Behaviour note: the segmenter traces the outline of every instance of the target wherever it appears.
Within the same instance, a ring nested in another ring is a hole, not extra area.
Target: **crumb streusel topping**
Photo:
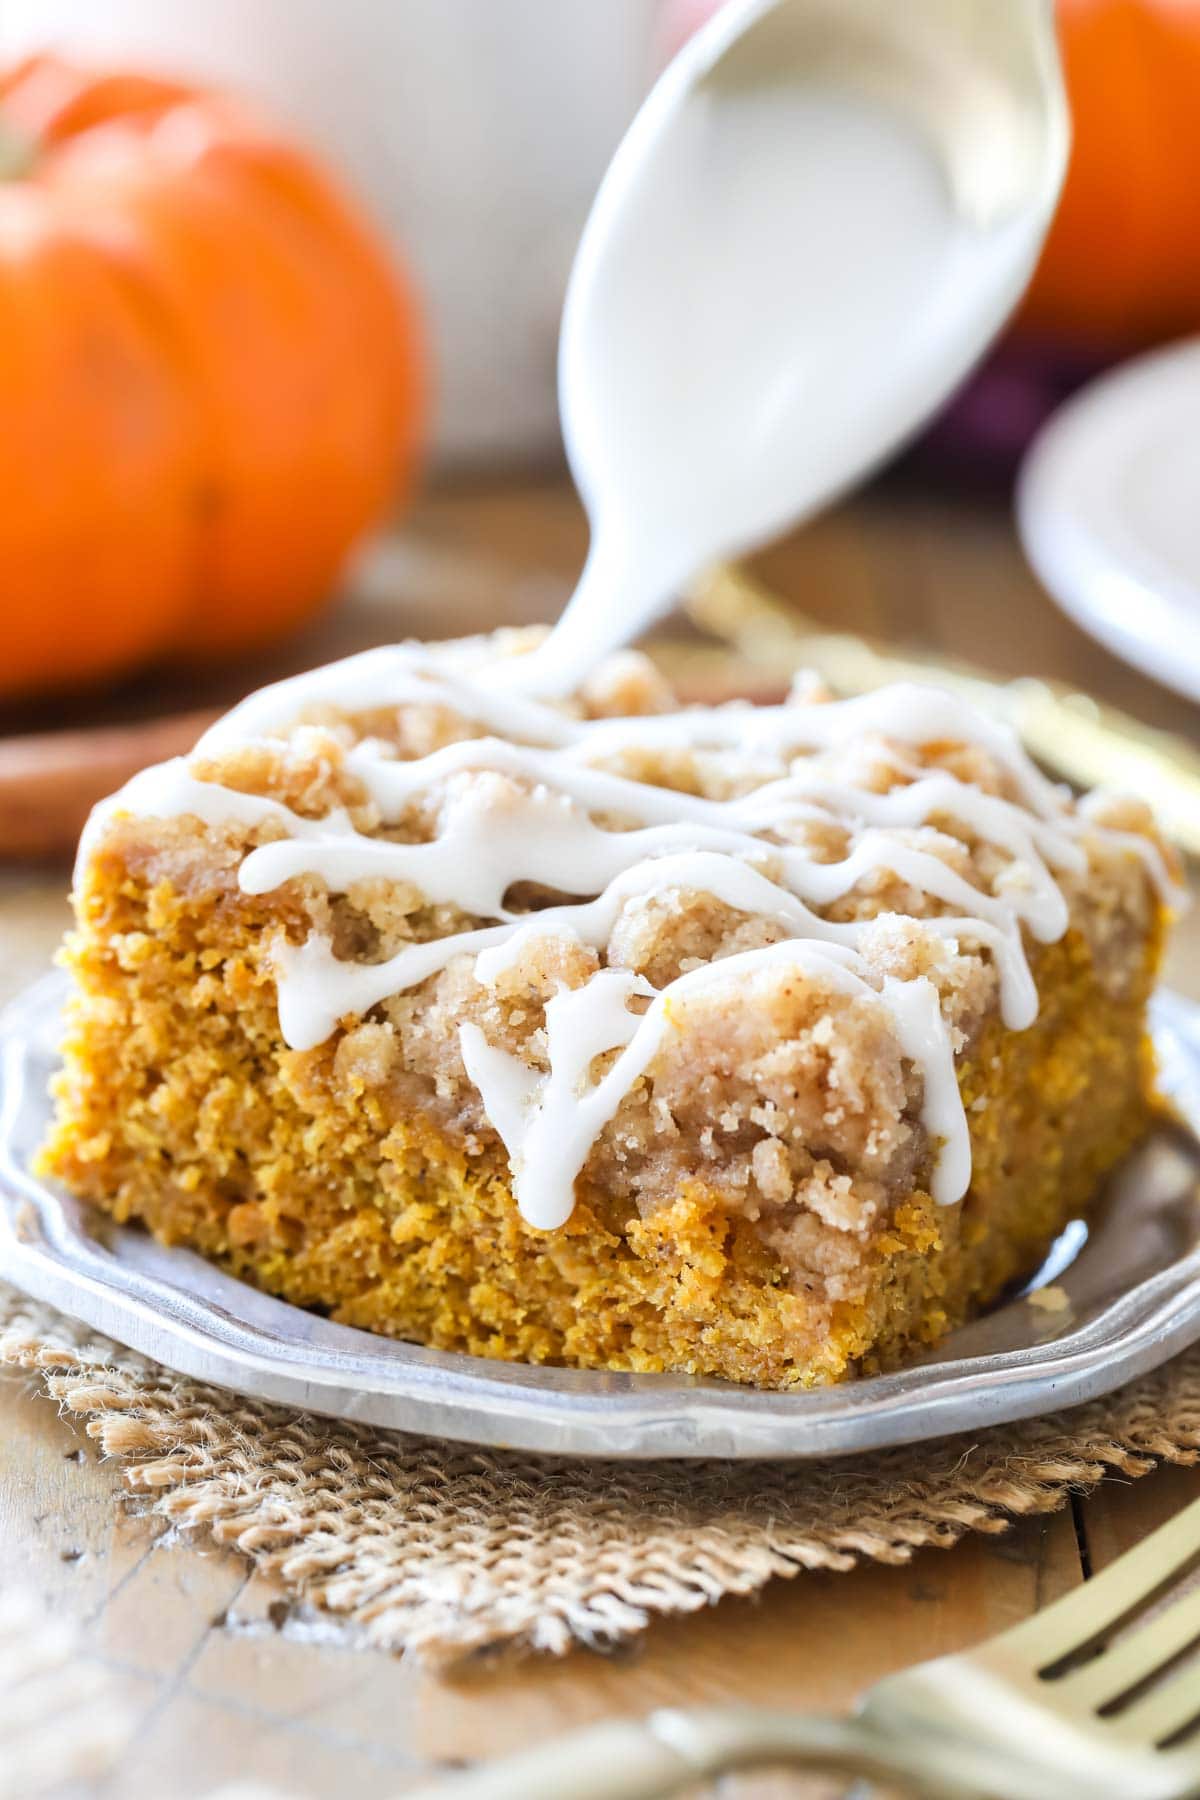
[[[515,1198],[531,1224],[553,1229],[571,1216],[576,1178],[588,1163],[619,1183],[636,1168],[642,1197],[671,1178],[671,1140],[690,1105],[711,1109],[707,1129],[742,1144],[747,1207],[798,1196],[832,1233],[863,1226],[846,1216],[851,1181],[807,1153],[850,1117],[892,1120],[844,1159],[888,1189],[902,1186],[932,1149],[931,1192],[942,1204],[960,1200],[970,1181],[970,1146],[955,1062],[991,1009],[1018,1031],[1038,1014],[1026,943],[1060,940],[1082,895],[1101,968],[1104,936],[1146,869],[1166,894],[1171,882],[1140,810],[1122,802],[1080,808],[1040,774],[1007,730],[948,693],[908,684],[833,703],[802,682],[784,705],[676,708],[649,664],[629,652],[612,660],[571,704],[541,704],[490,678],[499,640],[376,650],[255,694],[209,731],[191,755],[140,774],[93,815],[80,858],[124,817],[180,820],[171,876],[187,884],[193,819],[230,833],[232,881],[248,896],[295,888],[304,896],[308,935],[272,944],[282,1037],[294,1051],[309,1050],[345,1026],[337,1060],[385,1076],[395,1065],[397,1037],[462,1130],[494,1129],[509,1154]],[[795,1062],[822,1059],[828,1108],[820,1122],[795,1118]],[[872,1106],[849,1105],[852,1088],[872,1081],[901,1087]]]

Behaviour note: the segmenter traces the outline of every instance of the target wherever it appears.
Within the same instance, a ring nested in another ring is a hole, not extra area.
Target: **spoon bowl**
[[[710,563],[744,552],[815,512],[894,450],[950,393],[1004,322],[1030,276],[1065,173],[1069,134],[1050,0],[914,0],[731,0],[678,54],[649,96],[610,165],[579,244],[565,304],[560,343],[560,407],[568,458],[591,522],[591,551],[577,590],[550,640],[511,674],[529,692],[568,691],[604,653],[643,630]]]

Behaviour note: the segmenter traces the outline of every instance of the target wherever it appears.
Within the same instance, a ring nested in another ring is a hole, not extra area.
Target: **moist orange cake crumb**
[[[527,645],[514,636],[447,647],[382,651],[254,698],[202,741],[192,758],[137,779],[92,820],[76,871],[76,927],[63,953],[75,983],[45,1169],[104,1212],[201,1251],[247,1281],[340,1321],[447,1350],[574,1367],[702,1373],[774,1389],[827,1383],[911,1357],[1027,1273],[1147,1127],[1155,1101],[1145,1016],[1169,899],[1150,817],[1132,802],[1075,802],[1043,780],[996,728],[930,689],[835,704],[804,687],[782,708],[681,709],[642,658],[616,657],[581,694],[550,706],[501,683]]]

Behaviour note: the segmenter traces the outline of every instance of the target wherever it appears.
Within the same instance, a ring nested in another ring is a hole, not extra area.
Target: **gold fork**
[[[1051,771],[1080,788],[1109,785],[1146,794],[1170,837],[1191,856],[1200,856],[1200,750],[1177,735],[1143,723],[1054,681],[1031,678],[1005,680],[958,660],[927,653],[915,659],[895,648],[824,629],[775,595],[737,564],[717,566],[685,595],[684,610],[693,623],[721,643],[727,679],[729,651],[743,660],[745,674],[783,683],[798,669],[813,670],[837,696],[846,697],[898,680],[936,681],[1005,721],[1018,733],[1028,751]],[[668,640],[662,646],[684,674],[690,661],[698,673],[711,672],[711,646]]]
[[[1200,1507],[1198,1500],[1099,1575],[1038,1614],[968,1652],[938,1658],[884,1679],[868,1691],[851,1719],[829,1719],[746,1707],[656,1711],[641,1721],[605,1723],[406,1796],[406,1800],[598,1800],[652,1800],[738,1767],[786,1765],[834,1771],[903,1785],[934,1800],[1177,1800],[1200,1795],[1200,1583],[1186,1585],[1187,1576],[1200,1573]]]

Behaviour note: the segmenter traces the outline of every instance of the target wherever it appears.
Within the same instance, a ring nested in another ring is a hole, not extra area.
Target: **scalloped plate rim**
[[[187,1250],[159,1247],[141,1231],[103,1223],[88,1231],[89,1209],[24,1167],[17,1138],[31,1114],[48,1119],[49,1100],[30,1084],[49,1056],[45,1015],[57,1016],[68,983],[57,971],[24,990],[0,1017],[0,1274],[30,1294],[179,1373],[264,1401],[451,1441],[541,1453],[616,1459],[752,1458],[792,1461],[855,1454],[1023,1419],[1098,1397],[1153,1369],[1200,1337],[1200,1233],[1186,1253],[1114,1297],[1108,1308],[1064,1336],[988,1354],[954,1355],[955,1333],[935,1356],[886,1375],[791,1394],[753,1390],[702,1378],[594,1372],[503,1363],[399,1342],[326,1320],[256,1291]],[[1200,1119],[1200,1006],[1162,990],[1154,1000],[1156,1035],[1191,1125]],[[1200,1145],[1186,1138],[1190,1166],[1200,1169]]]

